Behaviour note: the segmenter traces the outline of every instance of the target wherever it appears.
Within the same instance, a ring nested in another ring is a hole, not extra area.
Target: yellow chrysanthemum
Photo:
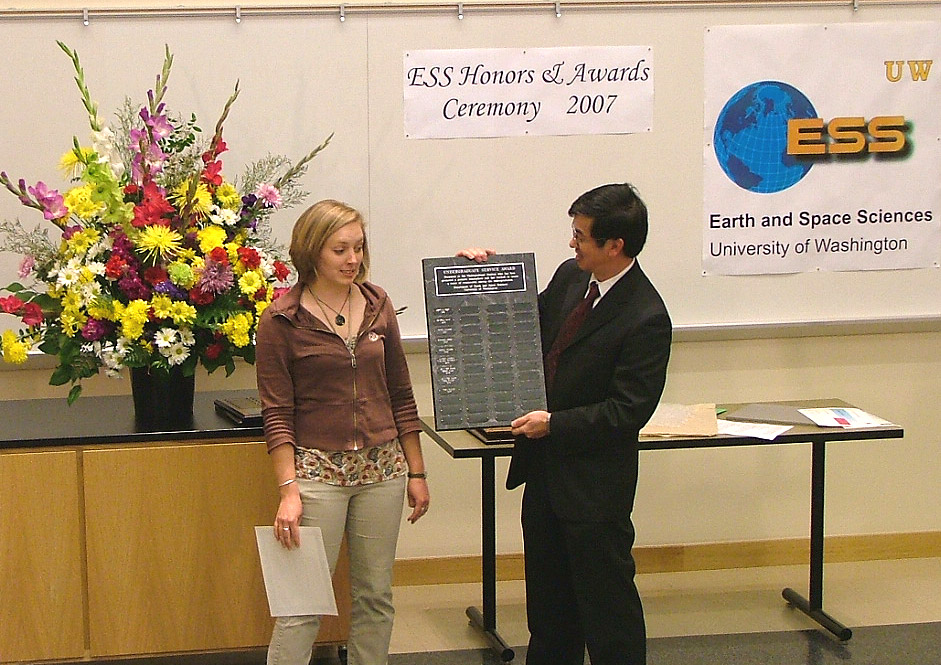
[[[77,178],[85,166],[79,159],[73,150],[71,150],[61,156],[59,163],[59,168],[67,178],[72,179]],[[94,153],[93,148],[81,147],[81,152],[86,161],[90,155]]]
[[[209,226],[198,231],[197,235],[197,239],[199,243],[200,249],[204,254],[207,254],[217,247],[223,246],[226,239],[226,232],[223,228],[216,226]]]
[[[239,276],[246,272],[247,269],[243,263],[239,260],[238,249],[243,246],[241,243],[234,241],[226,244],[224,247],[228,255],[231,266],[235,275]]]
[[[230,316],[219,328],[236,347],[242,347],[247,346],[250,342],[250,338],[249,333],[253,323],[253,317],[251,313],[244,312]]]
[[[272,302],[268,299],[264,300],[260,300],[255,303],[255,313],[256,317],[260,318],[262,314],[268,307]]]
[[[63,332],[70,336],[77,334],[88,319],[80,311],[73,309],[67,309],[62,311],[59,316],[59,320],[62,326]]]
[[[209,213],[213,204],[211,195],[206,185],[203,183],[198,184],[193,195],[192,200],[188,200],[190,186],[190,182],[188,179],[177,186],[170,195],[171,201],[178,206],[181,210],[188,206],[190,211],[198,217],[204,217]]]
[[[171,310],[173,302],[167,295],[156,295],[151,300],[151,306],[153,309],[155,317],[162,319],[171,317]]]
[[[238,191],[233,185],[225,181],[216,189],[215,196],[221,206],[230,210],[239,211],[241,207],[241,197]]]
[[[136,340],[142,335],[144,326],[148,319],[148,313],[151,306],[146,301],[140,300],[134,300],[127,304],[120,313],[120,322],[123,336],[131,340]]]
[[[190,325],[194,323],[196,319],[197,311],[193,306],[181,301],[174,301],[170,309],[170,315],[175,325]]]
[[[28,354],[28,346],[17,338],[17,334],[11,330],[5,330],[2,334],[2,355],[5,362],[16,364],[22,364],[26,362]]]
[[[245,272],[239,279],[239,288],[242,293],[246,295],[253,296],[257,291],[265,286],[265,281],[263,276],[257,271],[254,270]]]
[[[96,298],[87,308],[88,315],[93,318],[101,320],[106,320],[115,321],[115,316],[114,301],[104,298]]]
[[[157,225],[144,227],[136,238],[136,246],[151,259],[173,256],[179,251],[183,238],[178,232],[168,227]]]
[[[99,202],[93,201],[91,197],[93,189],[91,185],[86,184],[70,189],[63,197],[64,204],[68,207],[69,211],[84,220],[88,220],[103,212],[107,208],[104,204]]]
[[[184,248],[177,254],[177,260],[186,262],[193,265],[196,260],[200,258],[194,249],[188,248]]]

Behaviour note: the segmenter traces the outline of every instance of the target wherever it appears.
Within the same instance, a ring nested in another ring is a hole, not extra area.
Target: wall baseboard
[[[809,563],[809,538],[635,547],[633,551],[639,574],[803,564]],[[941,531],[925,532],[830,536],[825,539],[825,561],[829,563],[891,559],[941,557]],[[394,568],[394,584],[399,586],[481,582],[481,560],[478,555],[396,560]],[[524,561],[522,553],[497,555],[497,580],[524,580]]]

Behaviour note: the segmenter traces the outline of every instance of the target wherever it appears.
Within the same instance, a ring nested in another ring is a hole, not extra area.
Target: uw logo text
[[[901,81],[903,77],[906,64],[912,81],[919,82],[927,81],[934,60],[911,60],[905,61],[901,60],[891,61],[884,61],[886,72],[886,79],[891,82],[896,83]]]

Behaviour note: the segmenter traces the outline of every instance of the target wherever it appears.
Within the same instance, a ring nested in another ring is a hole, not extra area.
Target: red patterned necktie
[[[565,320],[544,362],[546,383],[547,389],[551,389],[553,384],[560,354],[566,348],[570,345],[583,322],[592,308],[593,303],[599,296],[599,287],[597,281],[592,281],[587,295],[569,314]]]

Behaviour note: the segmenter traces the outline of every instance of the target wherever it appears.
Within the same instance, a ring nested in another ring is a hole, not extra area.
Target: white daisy
[[[165,327],[157,331],[154,336],[154,343],[161,349],[161,353],[165,352],[162,350],[169,348],[178,341],[178,335],[176,329]]]

